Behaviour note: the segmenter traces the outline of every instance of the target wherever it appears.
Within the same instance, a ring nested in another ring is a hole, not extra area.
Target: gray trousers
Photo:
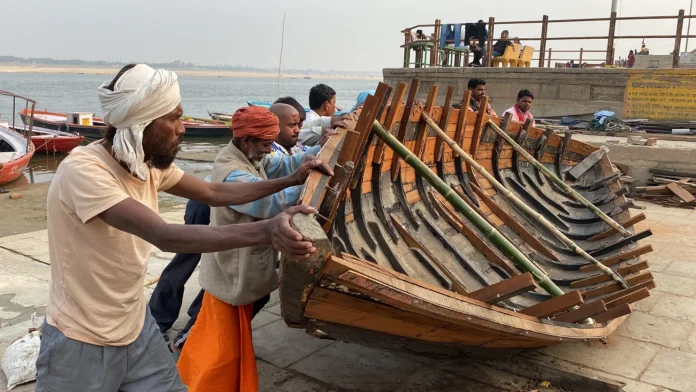
[[[173,358],[148,307],[143,329],[135,341],[127,346],[97,346],[68,338],[56,328],[44,321],[40,350],[36,365],[37,375],[36,392],[181,392],[187,391],[180,378]]]

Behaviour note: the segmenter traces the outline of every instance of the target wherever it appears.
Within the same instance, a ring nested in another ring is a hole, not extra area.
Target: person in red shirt
[[[628,56],[627,64],[628,68],[632,68],[634,65],[636,60],[635,55],[633,50],[630,50]]]

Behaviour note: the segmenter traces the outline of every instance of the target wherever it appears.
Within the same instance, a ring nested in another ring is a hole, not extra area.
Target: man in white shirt
[[[533,119],[533,115],[531,114],[530,109],[532,105],[534,97],[532,93],[528,89],[524,89],[519,91],[516,104],[512,107],[506,110],[504,113],[511,113],[512,115],[511,120],[521,123],[525,123],[528,119],[532,119],[532,126],[535,126],[535,123]]]
[[[330,86],[323,84],[319,84],[310,89],[309,100],[310,109],[303,124],[303,128],[300,133],[298,140],[303,146],[314,146],[320,144],[322,136],[326,129],[332,129],[338,126],[342,126],[343,116],[334,117],[336,109],[336,92]]]

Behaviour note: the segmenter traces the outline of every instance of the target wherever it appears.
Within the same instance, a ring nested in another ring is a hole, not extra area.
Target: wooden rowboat
[[[83,136],[60,131],[52,130],[44,128],[40,128],[35,126],[32,130],[31,140],[37,152],[60,153],[68,153],[78,146],[84,140]],[[23,134],[26,134],[27,130],[27,125],[14,127],[10,126],[10,129]]]
[[[0,185],[4,185],[15,180],[22,175],[24,170],[28,164],[35,151],[33,144],[28,142],[24,136],[4,126],[0,126]]]
[[[650,231],[633,228],[645,215],[630,216],[631,201],[627,198],[608,157],[594,147],[565,136],[501,118],[454,109],[455,102],[468,107],[469,93],[455,101],[453,88],[448,89],[442,106],[436,106],[438,86],[429,87],[424,105],[416,100],[419,82],[415,79],[409,88],[402,82],[393,90],[384,83],[348,121],[348,129],[340,129],[321,150],[320,158],[335,165],[333,178],[313,172],[306,183],[301,203],[317,208],[316,216],[294,215],[292,223],[319,251],[308,260],[281,259],[280,295],[283,317],[288,326],[305,329],[315,337],[337,339],[386,349],[442,356],[478,355],[491,356],[556,344],[607,338],[623,321],[636,301],[647,297],[656,284],[641,256],[653,249],[638,242],[650,235]],[[413,154],[406,162],[397,155],[405,152],[375,136],[382,126]],[[426,121],[430,116],[471,160],[471,164],[444,142]],[[498,127],[513,139],[509,143],[494,129]],[[428,166],[418,172],[415,157]],[[562,186],[553,182],[549,176],[563,179]],[[574,182],[567,171],[576,167]],[[512,200],[526,204],[525,210]],[[531,153],[527,160],[521,150]]]

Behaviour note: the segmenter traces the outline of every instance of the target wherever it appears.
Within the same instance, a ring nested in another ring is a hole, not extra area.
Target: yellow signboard
[[[630,119],[671,120],[696,120],[696,70],[662,69],[629,70],[629,77],[627,85],[625,101],[625,118]]]

